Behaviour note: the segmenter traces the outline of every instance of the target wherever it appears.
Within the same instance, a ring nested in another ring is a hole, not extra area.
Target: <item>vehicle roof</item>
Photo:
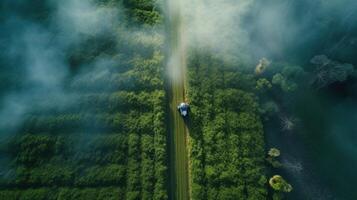
[[[185,108],[189,107],[188,106],[188,104],[183,102],[183,103],[180,104],[180,107]]]

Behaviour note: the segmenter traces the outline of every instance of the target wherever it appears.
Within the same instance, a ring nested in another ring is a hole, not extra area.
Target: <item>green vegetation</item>
[[[293,188],[292,187],[289,183],[288,183],[279,175],[274,175],[271,179],[270,177],[269,183],[272,188],[277,191],[282,192],[291,192]]]
[[[254,76],[243,74],[238,71],[238,67],[225,64],[207,55],[197,55],[191,59],[189,66],[189,99],[192,111],[190,119],[190,134],[191,150],[190,154],[191,164],[192,199],[249,199],[253,200],[266,199],[267,195],[264,161],[264,145],[262,123],[259,115],[258,108],[257,97],[249,91],[254,91],[255,86]]]
[[[0,180],[0,199],[13,200],[55,200],[82,200],[152,199],[161,200],[168,199],[167,186],[167,168],[166,137],[167,131],[165,123],[167,102],[164,87],[164,65],[160,39],[149,45],[140,40],[139,36],[134,39],[130,38],[126,41],[116,39],[115,35],[98,36],[94,35],[69,51],[67,56],[73,75],[67,79],[66,90],[71,94],[66,106],[61,106],[61,102],[55,99],[41,99],[37,104],[47,109],[35,110],[26,114],[26,118],[17,132],[16,136],[1,145],[1,155],[7,159],[10,164],[7,170],[2,169]],[[126,13],[140,24],[154,25],[160,21],[161,15],[156,11],[153,1],[128,1],[121,5],[116,1],[99,1],[100,6],[124,6]],[[105,74],[100,75],[96,69],[84,69],[91,67],[86,65],[103,57],[108,58],[113,64],[101,63],[97,64]],[[116,51],[124,45],[129,49],[141,46],[141,51]]]
[[[279,157],[280,155],[280,150],[276,148],[272,148],[268,151],[268,155],[272,157]]]
[[[159,13],[158,5],[156,1],[157,0],[124,0],[123,3],[128,8],[128,14],[132,22],[140,24],[154,25],[162,22],[162,16],[160,12]]]
[[[93,95],[84,93],[79,99],[77,108],[63,114],[47,115],[34,115],[28,118],[22,129],[25,135],[14,138],[5,152],[12,160],[15,170],[9,171],[1,183],[2,187],[7,189],[0,192],[1,199],[33,198],[40,199],[107,199],[113,194],[113,199],[143,199],[167,199],[166,183],[167,179],[167,168],[165,114],[166,101],[162,83],[161,90],[132,92],[128,91],[123,91]],[[162,68],[161,57],[157,58],[141,59],[141,65],[135,66],[130,70],[139,70],[147,80],[152,80],[163,74],[151,74],[136,68],[145,66],[145,62],[156,61],[158,65],[150,65],[154,68]],[[94,115],[90,110],[102,112]],[[23,192],[15,188],[24,188]],[[39,188],[34,191],[33,187]]]
[[[357,199],[353,184],[357,178],[353,166],[357,165],[356,153],[357,73],[357,45],[356,0],[331,1],[245,1],[119,0],[1,0],[0,8],[0,200],[140,200],[191,199],[195,200],[332,199]],[[177,111],[177,104],[184,101],[190,104],[189,116],[182,118]]]
[[[280,155],[280,150],[279,150],[275,148],[271,148],[268,152],[268,158],[267,156],[266,160],[272,167],[277,168],[282,167],[282,164],[277,160]]]
[[[0,176],[0,199],[14,200],[37,199],[79,200],[124,199],[131,200],[146,199],[164,200],[169,198],[169,182],[167,144],[172,144],[167,141],[168,101],[165,90],[163,38],[153,27],[160,26],[163,20],[156,3],[151,0],[97,0],[94,5],[96,9],[120,7],[119,22],[106,33],[97,30],[92,33],[82,33],[77,36],[85,38],[64,47],[65,51],[62,62],[68,63],[68,75],[64,79],[65,101],[52,96],[45,98],[41,95],[31,102],[36,109],[26,112],[26,116],[17,129],[15,136],[1,143],[0,154],[6,160]],[[263,58],[256,67],[248,72],[242,70],[241,66],[226,63],[205,53],[198,53],[191,56],[188,62],[188,98],[191,108],[189,119],[185,121],[189,129],[189,169],[190,187],[187,192],[185,182],[179,192],[194,199],[211,199],[234,200],[238,199],[257,200],[269,198],[265,166],[266,161],[264,148],[263,129],[261,114],[272,115],[278,111],[277,105],[270,101],[262,106],[258,106],[258,96],[263,97],[269,90],[280,89],[286,91],[296,90],[295,75],[299,73],[288,69],[275,73],[274,77],[263,76],[270,70],[271,61]],[[180,155],[177,176],[186,175],[186,164],[184,144],[185,137],[181,137],[181,143],[176,150]],[[50,8],[46,5],[40,8],[39,15],[32,18],[46,28],[52,16]],[[178,89],[179,93],[172,106],[176,112],[176,101],[182,101],[185,82]],[[4,76],[10,84],[13,80],[8,77],[19,76],[17,70],[9,70]],[[269,153],[271,161],[275,164],[274,158],[278,156],[277,150]],[[180,120],[180,129],[179,134],[184,132],[184,122]],[[0,88],[6,88],[6,83],[1,83]]]

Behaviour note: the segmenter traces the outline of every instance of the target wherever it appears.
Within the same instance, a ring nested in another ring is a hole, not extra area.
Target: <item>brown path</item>
[[[188,157],[186,139],[188,136],[188,129],[183,119],[177,110],[178,104],[185,101],[185,84],[186,68],[183,38],[183,30],[181,20],[179,0],[167,0],[168,8],[168,15],[167,26],[169,46],[169,51],[167,69],[168,70],[169,82],[168,91],[170,103],[170,138],[169,136],[170,144],[170,181],[171,199],[180,200],[190,200],[188,173]]]

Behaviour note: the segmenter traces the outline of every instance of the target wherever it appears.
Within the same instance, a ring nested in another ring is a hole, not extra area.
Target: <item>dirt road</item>
[[[172,88],[172,93],[170,99],[170,112],[171,110],[170,125],[171,129],[170,134],[171,145],[170,146],[171,165],[171,169],[172,185],[172,198],[178,200],[189,200],[188,170],[187,149],[186,145],[187,129],[184,121],[177,110],[177,105],[184,100],[184,84],[173,84],[171,88]]]
[[[189,195],[188,164],[188,159],[186,139],[188,136],[188,130],[184,121],[177,110],[177,105],[185,100],[186,64],[183,35],[182,20],[180,13],[180,0],[168,0],[167,28],[169,45],[169,51],[167,68],[169,79],[168,93],[170,102],[170,133],[169,137],[170,143],[169,148],[170,152],[170,199],[181,200],[189,200]]]

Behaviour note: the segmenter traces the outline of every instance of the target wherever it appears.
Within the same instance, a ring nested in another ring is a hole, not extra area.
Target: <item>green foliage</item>
[[[110,164],[112,165],[104,166],[105,167],[100,166],[96,166],[89,168],[84,169],[80,177],[76,179],[75,185],[82,186],[103,186],[120,185],[124,185],[125,181],[126,166],[120,166],[122,165]]]
[[[318,89],[322,88],[331,84],[335,82],[342,82],[346,80],[347,78],[355,73],[354,66],[351,64],[346,63],[342,63],[329,59],[327,56],[323,55],[317,55],[312,58],[311,61],[315,68],[315,70],[313,74],[313,78],[312,85]]]
[[[270,177],[269,183],[272,188],[277,191],[284,192],[291,192],[293,188],[292,187],[292,186],[279,175],[274,175],[271,179]]]
[[[39,190],[32,189],[28,189],[30,190],[26,190],[22,196],[21,194],[20,200],[31,200],[36,199],[41,200],[45,200],[49,199],[49,197],[50,195],[48,190],[46,189],[37,189]]]
[[[283,166],[283,164],[276,159],[272,157],[267,157],[266,160],[273,168],[279,168]]]
[[[268,154],[269,156],[274,157],[279,157],[280,155],[280,150],[276,148],[271,148],[270,150],[269,148]]]
[[[274,193],[272,197],[273,200],[280,200],[284,199],[284,198],[283,194],[278,192],[279,193]]]
[[[124,0],[124,6],[128,9],[128,13],[131,18],[132,21],[138,24],[141,24],[154,25],[162,22],[162,16],[157,8],[157,2],[153,0]]]
[[[189,93],[191,110],[190,125],[190,137],[191,149],[190,153],[191,165],[192,199],[267,199],[267,193],[264,176],[264,145],[262,125],[259,115],[259,108],[256,97],[253,93],[247,92],[255,89],[254,80],[251,76],[242,74],[235,69],[227,68],[223,65],[208,57],[199,55],[191,60],[189,68]]]
[[[291,82],[285,78],[282,74],[278,73],[274,75],[272,81],[273,84],[276,85],[280,86],[281,89],[285,92],[292,92],[296,90],[297,88],[297,84],[293,82]]]
[[[167,186],[166,117],[166,95],[164,89],[164,58],[160,49],[162,48],[161,35],[152,33],[150,38],[136,35],[120,38],[115,34],[110,35],[92,36],[81,43],[73,46],[65,55],[72,68],[65,90],[74,95],[68,100],[69,106],[55,105],[51,99],[46,99],[36,102],[37,107],[44,107],[49,109],[27,113],[26,119],[16,135],[9,143],[0,147],[1,155],[7,158],[12,165],[9,169],[0,175],[0,199],[13,200],[100,200],[147,199],[164,200],[168,199]],[[156,7],[156,3],[151,0],[95,0],[97,6],[124,6],[125,12],[131,23],[136,21],[138,25],[152,26],[162,22],[162,16]],[[100,60],[104,57],[111,61],[110,66],[103,66],[99,61],[97,69],[83,69],[79,66],[91,67],[89,63]],[[123,51],[121,46],[126,46]]]
[[[162,22],[162,18],[159,12],[157,11],[147,10],[135,9],[131,12],[133,12],[134,20],[138,22],[144,22],[145,24],[154,25]]]
[[[266,79],[265,78],[261,78],[257,80],[256,83],[256,90],[260,91],[265,90],[271,89],[272,87],[271,83]]]
[[[305,73],[303,69],[301,67],[297,66],[285,65],[281,71],[281,72],[275,74],[272,78],[272,82],[273,84],[278,86],[285,92],[292,92],[296,91],[298,87],[298,83],[302,82],[303,79],[301,78],[305,77]]]
[[[263,103],[260,108],[259,110],[261,114],[261,115],[265,117],[264,119],[267,120],[271,117],[278,113],[279,112],[279,108],[277,104],[273,101],[268,101],[264,103]]]
[[[280,150],[276,148],[270,148],[268,152],[268,158],[267,156],[266,161],[274,168],[279,168],[283,166],[279,161],[278,158],[280,155]]]
[[[11,190],[0,190],[0,199],[13,200],[74,200],[72,199],[81,200],[120,200],[124,199],[123,196],[124,191],[122,188],[114,187],[109,187],[87,188],[72,188],[62,187],[57,189],[49,188],[31,189],[21,190],[17,189]]]
[[[29,165],[40,164],[45,161],[53,154],[55,149],[54,148],[55,140],[44,135],[40,136],[26,135],[22,137],[17,141],[15,141],[15,145],[11,147],[17,149],[18,149],[20,153],[16,155],[16,157],[15,161],[20,164]]]

